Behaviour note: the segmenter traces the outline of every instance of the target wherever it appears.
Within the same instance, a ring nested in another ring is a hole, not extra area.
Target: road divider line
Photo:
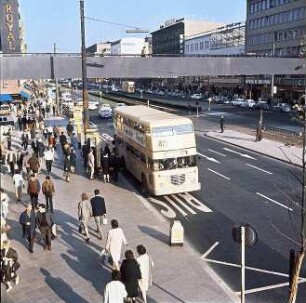
[[[221,164],[219,161],[214,158],[210,157],[207,156],[198,152],[198,156],[199,154],[202,158],[203,157],[209,161],[216,163]]]
[[[196,213],[193,209],[188,206],[188,205],[178,198],[178,196],[172,195],[171,194],[172,199],[173,199],[183,206],[185,208],[192,214],[195,215]]]
[[[208,170],[217,175],[227,180],[232,180],[230,178],[223,175],[222,174],[215,171],[209,168],[208,169]]]
[[[257,159],[247,154],[244,154],[234,150],[227,148],[222,148],[225,150],[232,153],[237,154],[245,158],[251,159],[253,160],[257,160]]]
[[[164,198],[176,209],[185,217],[188,215],[185,211],[176,204],[175,205],[174,201],[171,200],[170,197],[166,196]]]
[[[219,243],[218,241],[214,243],[201,257],[201,259],[203,259],[207,257]]]
[[[226,155],[219,152],[215,151],[211,149],[207,149],[210,151],[221,156],[226,157]]]
[[[265,199],[271,202],[277,204],[275,205],[279,205],[279,206],[284,208],[290,211],[293,211],[293,209],[285,205],[281,204],[281,203],[274,200],[258,192],[255,193],[259,196],[260,196]]]
[[[268,174],[272,175],[274,174],[270,172],[260,168],[251,164],[247,163],[246,164],[246,165],[252,168],[259,170]]]

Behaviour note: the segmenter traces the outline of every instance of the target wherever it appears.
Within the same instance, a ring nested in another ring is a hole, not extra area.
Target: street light
[[[85,140],[86,142],[86,137],[87,131],[89,127],[88,105],[88,101],[87,80],[87,70],[86,63],[87,65],[86,54],[85,33],[85,22],[84,1],[86,0],[80,0],[80,8],[81,28],[81,42],[82,42],[81,46],[82,70],[83,88],[82,92],[83,102],[83,114],[84,132]]]

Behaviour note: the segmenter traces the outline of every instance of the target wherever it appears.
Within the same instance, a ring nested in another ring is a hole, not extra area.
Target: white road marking
[[[241,153],[228,148],[223,148],[223,149],[232,153],[234,153],[246,158],[254,160],[258,160],[256,159],[251,156],[247,154],[243,154]]]
[[[227,180],[232,180],[230,178],[223,175],[222,174],[215,171],[209,168],[208,169],[208,170],[216,174],[217,175],[218,175],[223,178]]]
[[[220,242],[215,242],[201,257],[201,259],[203,259],[207,257],[212,251],[219,243]]]
[[[245,164],[250,167],[251,167],[266,173],[272,175],[274,174],[270,172],[260,168],[251,164],[247,163]]]
[[[173,210],[172,208],[171,208],[165,203],[154,198],[149,198],[150,201],[156,204],[161,206],[167,210],[162,209],[162,210],[159,211],[163,214],[163,215],[170,219],[172,219],[176,218],[176,214]]]
[[[172,198],[179,203],[185,208],[192,214],[195,215],[196,213],[194,210],[187,205],[183,201],[179,199],[179,197],[175,195],[171,195]]]
[[[180,193],[182,194],[178,194],[178,196],[182,197],[188,204],[197,209],[203,212],[212,212],[212,210],[189,193]]]
[[[226,157],[226,155],[219,152],[215,151],[211,149],[207,149],[210,151],[221,156]]]
[[[198,152],[197,154],[203,157],[212,162],[216,163],[221,164],[219,161],[214,158],[210,157],[207,156]]]
[[[279,205],[279,206],[289,210],[289,211],[293,211],[293,209],[282,204],[281,203],[274,200],[258,192],[256,192],[256,194],[271,202],[276,204]]]
[[[188,214],[181,208],[173,201],[167,196],[164,196],[165,199],[176,209],[177,209],[185,218]]]

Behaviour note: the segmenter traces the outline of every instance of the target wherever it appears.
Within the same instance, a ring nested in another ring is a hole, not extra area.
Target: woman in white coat
[[[137,247],[137,251],[139,255],[140,256],[136,259],[140,267],[141,277],[142,277],[138,282],[140,290],[141,291],[144,302],[145,303],[147,302],[146,298],[146,294],[150,286],[152,286],[152,268],[154,265],[152,258],[146,253],[146,248],[142,245],[138,245]]]
[[[83,233],[84,231],[85,233],[86,238],[85,241],[88,242],[89,240],[89,229],[88,231],[89,222],[92,216],[92,209],[90,201],[87,194],[86,193],[82,193],[81,198],[81,200],[78,205],[78,215],[80,223],[80,226],[79,231]]]
[[[110,253],[113,263],[113,267],[118,270],[119,268],[119,261],[121,256],[122,244],[123,242],[126,246],[127,245],[127,241],[124,234],[122,230],[119,226],[118,221],[114,219],[111,222],[112,229],[109,230],[107,238],[105,250]]]

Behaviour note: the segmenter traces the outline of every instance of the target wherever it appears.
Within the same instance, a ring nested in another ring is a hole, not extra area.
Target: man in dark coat
[[[26,239],[28,241],[29,245],[29,249],[30,253],[33,253],[34,240],[35,236],[36,222],[36,217],[33,209],[31,204],[28,204],[26,210],[21,213],[19,220],[19,222],[22,226],[22,230],[23,232],[22,237]]]
[[[21,137],[22,142],[22,146],[24,149],[26,151],[28,147],[29,141],[29,136],[27,132],[25,131],[24,131]]]
[[[94,197],[90,200],[92,208],[92,213],[96,223],[97,228],[97,232],[99,235],[98,239],[102,239],[103,235],[102,227],[103,223],[103,218],[106,214],[105,200],[104,199],[101,195],[100,197],[100,193],[99,189],[95,189],[94,191],[95,197]]]
[[[52,218],[48,210],[47,211],[44,204],[40,204],[39,206],[39,210],[37,213],[36,219],[37,225],[39,229],[43,236],[44,242],[44,250],[49,249],[47,250],[51,251],[51,229],[53,222]]]
[[[7,288],[6,292],[9,292],[12,288],[11,281],[13,281],[17,286],[19,282],[19,277],[17,274],[17,270],[19,269],[20,265],[18,261],[18,255],[15,249],[12,248],[9,240],[6,240],[2,242],[1,249],[1,267],[0,271],[1,279],[1,283],[2,283],[6,284]]]
[[[225,124],[224,116],[221,116],[220,121],[220,132],[223,133],[224,131],[224,122]]]
[[[120,171],[122,167],[122,163],[121,159],[117,153],[115,149],[114,150],[114,154],[112,154],[110,162],[111,163],[110,166],[112,167],[113,171],[114,181],[117,182],[118,180],[119,171]]]

